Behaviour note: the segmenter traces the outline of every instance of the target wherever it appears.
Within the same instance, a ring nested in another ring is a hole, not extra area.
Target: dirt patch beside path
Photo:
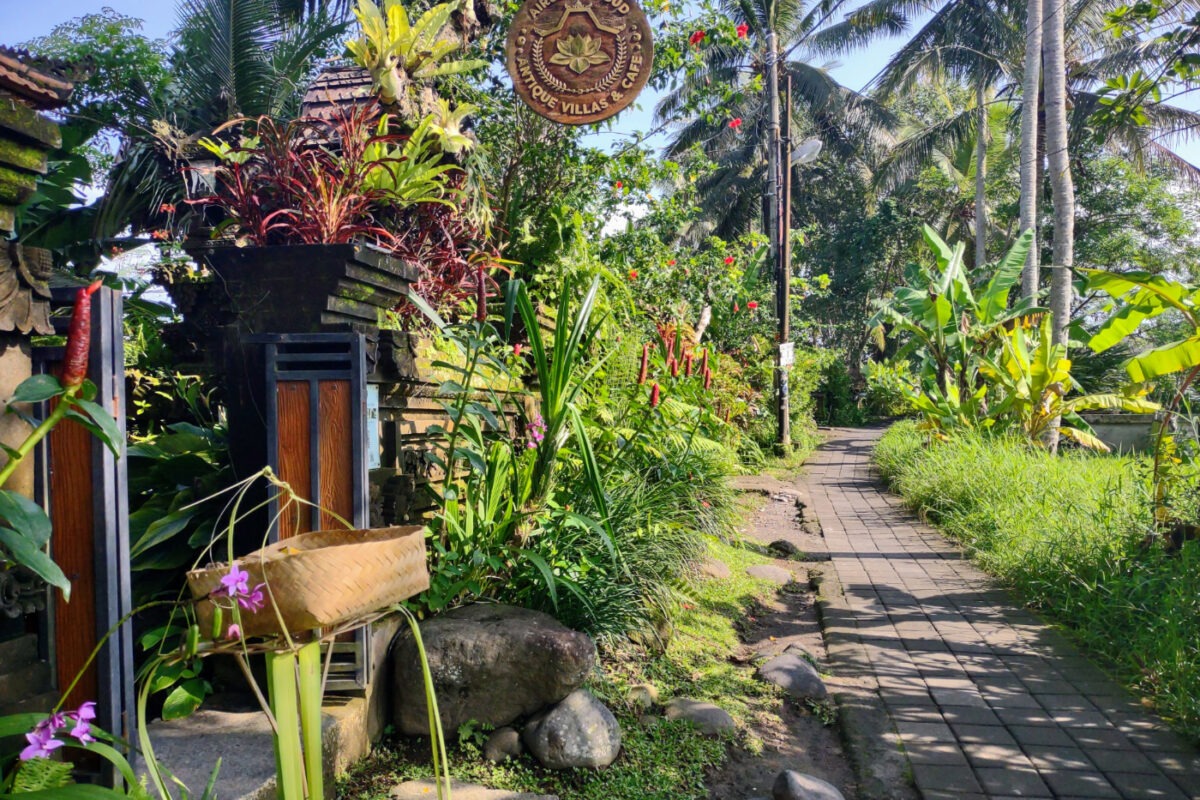
[[[738,479],[737,488],[762,498],[746,505],[756,508],[743,532],[748,545],[772,558],[775,565],[793,572],[797,581],[782,588],[771,601],[739,622],[741,646],[731,657],[749,670],[794,645],[811,655],[832,693],[841,686],[836,678],[825,674],[826,654],[813,593],[808,579],[823,570],[828,551],[817,527],[804,524],[802,511],[807,500],[796,486],[764,475]],[[836,710],[831,701],[804,704],[785,697],[778,714],[760,716],[752,722],[747,739],[761,742],[761,753],[738,747],[721,769],[711,775],[709,797],[713,800],[756,800],[770,798],[773,782],[780,771],[789,769],[816,776],[836,786],[848,800],[857,800],[857,787],[836,726]],[[799,552],[788,558],[780,557],[769,545],[781,539],[792,543]]]

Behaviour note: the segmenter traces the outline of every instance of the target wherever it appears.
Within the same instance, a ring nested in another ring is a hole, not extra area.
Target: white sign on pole
[[[794,342],[787,342],[779,344],[779,367],[789,367],[793,365],[795,356],[794,351]]]

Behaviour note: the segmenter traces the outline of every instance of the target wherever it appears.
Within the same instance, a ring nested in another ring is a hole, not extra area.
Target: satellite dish
[[[822,148],[823,143],[820,139],[813,138],[803,142],[794,149],[791,158],[791,164],[796,165],[807,164],[816,160]]]

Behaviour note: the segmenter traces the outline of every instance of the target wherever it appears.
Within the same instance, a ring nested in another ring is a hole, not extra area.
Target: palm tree
[[[1040,40],[1044,24],[1039,8],[1044,0],[1004,0],[995,4],[979,0],[948,0],[896,55],[874,81],[875,96],[884,101],[931,79],[953,79],[971,87],[994,86],[993,103],[1008,103],[1020,113],[1022,133],[1022,229],[1035,229],[1037,196],[1046,139],[1037,135],[1038,120],[1047,113],[1045,98],[1037,91],[1042,57]],[[1086,139],[1099,135],[1107,145],[1137,162],[1156,161],[1170,165],[1182,178],[1200,179],[1200,171],[1167,148],[1172,139],[1159,140],[1174,130],[1189,133],[1200,123],[1200,114],[1161,103],[1147,106],[1148,126],[1125,123],[1097,131],[1090,123],[1101,98],[1096,91],[1098,76],[1109,75],[1118,66],[1128,70],[1155,58],[1154,50],[1131,42],[1114,40],[1104,29],[1103,8],[1097,0],[1079,0],[1066,9],[1064,52],[1070,56],[1061,69],[1070,108],[1065,155]],[[900,143],[879,171],[890,183],[913,175],[925,164],[911,154],[954,149],[962,142],[948,141],[935,147],[921,138]],[[954,140],[972,136],[976,128],[965,119],[950,119],[922,135]],[[1033,248],[1023,280],[1023,291],[1032,294],[1038,285],[1037,248]],[[1026,46],[1026,29],[1031,30],[1030,51]]]
[[[1040,103],[1042,32],[1042,0],[1026,0],[1027,9],[1025,27],[1025,53],[1023,63],[1023,79],[1021,93],[1023,103],[1021,111],[1019,225],[1021,231],[1029,231],[1032,237],[1025,267],[1022,274],[1022,295],[1027,298],[1037,298],[1040,285],[1040,255],[1037,225],[1038,213],[1037,201],[1039,182],[1039,125],[1038,110]]]
[[[180,8],[177,43],[171,58],[172,78],[165,92],[147,93],[141,105],[134,109],[99,209],[94,231],[97,239],[113,235],[128,225],[143,229],[156,221],[161,204],[181,201],[186,193],[180,171],[196,141],[226,121],[241,116],[291,117],[298,112],[301,95],[322,59],[332,54],[348,26],[320,10],[295,20],[283,14],[279,0],[184,0]]]
[[[770,121],[770,102],[748,88],[758,75],[765,79],[769,65],[768,40],[773,34],[778,42],[780,82],[792,81],[791,106],[782,108],[790,116],[794,140],[806,135],[820,137],[826,150],[839,158],[868,163],[870,150],[890,144],[894,117],[871,100],[837,83],[824,68],[802,57],[842,51],[867,42],[876,32],[893,32],[906,26],[905,9],[919,5],[911,0],[878,0],[837,22],[832,20],[850,0],[722,0],[721,10],[731,18],[743,20],[748,27],[748,47],[718,44],[702,48],[702,67],[687,76],[677,90],[667,95],[655,109],[658,125],[676,120],[707,86],[738,86],[744,89],[730,108],[723,108],[720,115],[701,114],[681,125],[667,148],[667,154],[679,159],[695,146],[718,165],[699,187],[709,229],[693,232],[693,239],[710,232],[728,239],[750,229],[761,213],[761,199],[766,179],[766,134]],[[734,119],[742,121],[739,127],[728,126]]]
[[[1053,271],[1049,305],[1052,316],[1053,344],[1066,346],[1068,342],[1067,330],[1070,322],[1072,297],[1072,277],[1070,269],[1073,264],[1075,200],[1068,149],[1067,82],[1065,31],[1065,0],[1048,0],[1043,11],[1043,82],[1045,95],[1046,147],[1054,213],[1053,240]],[[1051,446],[1056,442],[1058,425],[1052,425]]]

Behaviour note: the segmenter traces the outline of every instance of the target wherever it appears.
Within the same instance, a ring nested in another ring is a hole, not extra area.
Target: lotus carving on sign
[[[611,57],[601,50],[601,39],[586,35],[575,34],[565,39],[559,40],[556,45],[558,51],[549,60],[551,64],[564,65],[577,74],[582,74],[595,65],[605,64],[611,62]]]

